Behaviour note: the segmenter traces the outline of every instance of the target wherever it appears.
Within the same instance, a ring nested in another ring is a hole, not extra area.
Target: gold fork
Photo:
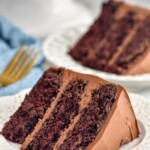
[[[39,52],[36,52],[35,54],[34,50],[32,50],[28,48],[21,47],[11,61],[6,68],[2,73],[0,76],[0,86],[5,86],[13,83],[21,79],[28,74],[33,67],[34,64],[39,54]]]

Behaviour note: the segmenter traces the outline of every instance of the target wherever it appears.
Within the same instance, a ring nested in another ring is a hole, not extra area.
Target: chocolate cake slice
[[[73,59],[80,62],[81,64],[91,68],[111,73],[122,74],[136,74],[149,73],[150,71],[147,65],[149,63],[150,55],[150,47],[149,43],[150,37],[150,10],[149,10],[135,6],[131,6],[124,3],[120,1],[114,0],[109,0],[108,2],[104,3],[102,11],[100,15],[93,24],[87,32],[77,43],[69,52]]]
[[[101,149],[104,150],[109,149],[118,150],[121,145],[127,143],[131,141],[139,136],[139,130],[138,130],[136,118],[131,105],[130,100],[124,88],[119,85],[113,84],[93,75],[82,74],[66,69],[59,68],[55,68],[56,69],[59,73],[61,69],[61,75],[62,81],[58,92],[43,116],[36,125],[31,133],[27,137],[24,142],[21,148],[23,150],[79,150],[86,150],[90,149],[95,150]],[[51,72],[54,68],[49,68],[47,72]],[[12,117],[10,121],[14,122]],[[31,91],[29,95],[33,92]],[[12,131],[9,130],[8,133]]]

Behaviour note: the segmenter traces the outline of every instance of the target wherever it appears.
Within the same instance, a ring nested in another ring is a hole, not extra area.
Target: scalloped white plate
[[[144,99],[144,98],[139,95],[133,94],[129,94],[133,108],[138,119],[138,123],[141,134],[139,138],[136,139],[132,142],[121,147],[120,150],[131,150],[129,149],[136,150],[149,150],[150,148],[150,103]],[[0,132],[3,127],[5,122],[9,120],[9,118],[17,109],[19,107],[25,96],[30,90],[31,89],[27,89],[15,95],[11,96],[0,97]],[[16,144],[8,141],[1,135],[0,136],[0,150],[19,150],[19,149],[21,145]]]
[[[141,90],[145,88],[150,87],[150,74],[137,75],[133,76],[129,75],[128,76],[120,75],[113,74],[100,71],[89,68],[82,65],[76,61],[72,59],[72,57],[67,54],[67,53],[71,47],[73,47],[78,40],[85,32],[88,28],[88,25],[79,25],[81,26],[72,27],[64,30],[55,34],[51,35],[47,38],[43,44],[43,48],[44,54],[47,60],[55,65],[60,66],[61,66],[75,70],[80,72],[92,74],[96,75],[110,81],[115,82],[121,84],[127,88],[129,90],[133,92],[134,91]]]

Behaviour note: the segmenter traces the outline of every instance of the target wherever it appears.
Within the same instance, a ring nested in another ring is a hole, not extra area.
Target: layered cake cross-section
[[[113,84],[98,77],[91,75],[78,73],[67,69],[51,67],[53,68],[48,69],[26,97],[17,111],[12,115],[10,119],[5,125],[2,131],[2,135],[7,139],[13,142],[23,143],[21,149],[24,150],[91,150],[100,150],[98,149],[107,150],[118,150],[120,146],[133,140],[139,136],[139,130],[137,125],[137,121],[128,96],[124,88],[119,85]]]
[[[137,74],[150,73],[150,69],[148,66],[150,62],[150,44],[149,46],[150,40],[150,10],[143,8],[126,4],[117,0],[109,0],[108,2],[104,3],[101,14],[91,26],[90,28],[69,52],[73,59],[79,62],[83,65],[94,69],[117,74],[130,74],[132,75]]]
[[[2,133],[5,137],[7,139],[13,142],[22,144],[24,141],[27,135],[31,133],[33,130],[35,125],[38,123],[39,119],[42,119],[46,111],[50,106],[59,92],[59,90],[62,85],[63,81],[62,82],[63,76],[63,70],[61,69],[55,69],[51,68],[51,69],[46,71],[43,75],[42,77],[33,88],[29,94],[30,95],[26,95],[24,100],[23,102],[17,111],[11,116],[10,121],[6,123],[2,131]]]

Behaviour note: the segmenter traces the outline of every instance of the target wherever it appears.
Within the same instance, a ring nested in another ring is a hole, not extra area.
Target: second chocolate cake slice
[[[130,5],[121,1],[115,0],[109,0],[107,3],[107,1],[103,4],[102,11],[98,18],[93,23],[89,29],[79,40],[74,47],[73,46],[69,52],[69,56],[70,54],[74,60],[79,61],[83,65],[94,69],[117,74],[125,74],[123,75],[131,74],[129,75],[139,74],[150,73],[150,69],[148,66],[150,58],[150,10],[141,7]]]

